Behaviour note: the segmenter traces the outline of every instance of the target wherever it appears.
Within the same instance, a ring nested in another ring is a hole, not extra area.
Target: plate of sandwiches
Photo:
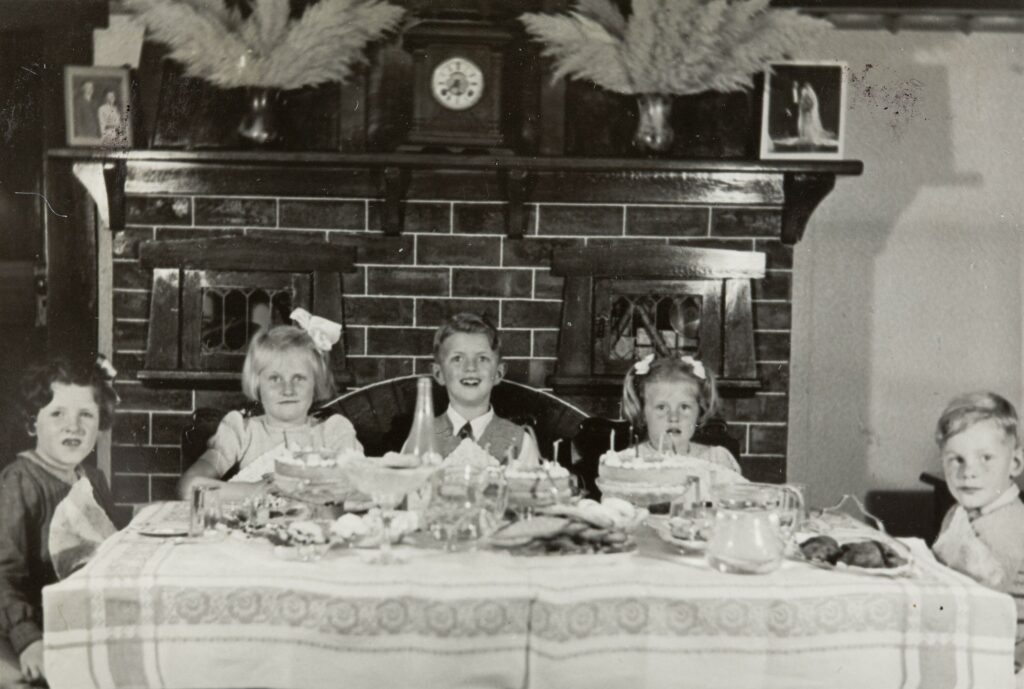
[[[828,534],[799,533],[796,540],[797,544],[791,558],[823,569],[875,576],[892,577],[911,576],[914,572],[914,560],[910,549],[900,541],[880,532],[874,532],[863,529],[835,530]]]

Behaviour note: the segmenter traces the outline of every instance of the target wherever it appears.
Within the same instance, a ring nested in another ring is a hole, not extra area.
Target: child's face
[[[945,475],[950,492],[957,501],[967,509],[978,509],[991,503],[1013,484],[1013,480],[1024,468],[1019,450],[1015,448],[1013,440],[992,420],[986,420],[974,424],[957,434],[947,439],[942,448],[942,458]]]
[[[434,376],[438,383],[445,386],[453,404],[472,407],[488,404],[493,386],[500,381],[504,374],[504,364],[500,362],[497,353],[492,349],[486,335],[479,333],[454,333],[442,342],[438,355],[439,361],[433,364]]]
[[[694,434],[700,413],[698,397],[699,393],[697,386],[691,381],[682,378],[670,380],[656,380],[646,384],[644,388],[644,404],[643,411],[648,433],[648,440],[656,447],[660,446],[664,435],[663,449],[668,450],[673,449],[679,452],[686,452],[689,447],[689,441]]]
[[[314,400],[315,386],[314,372],[310,363],[302,357],[284,353],[274,359],[260,371],[258,383],[259,397],[265,412],[270,419],[283,424],[300,424],[305,422]]]
[[[53,399],[39,411],[35,419],[36,451],[49,460],[70,469],[81,463],[89,454],[95,445],[99,430],[100,412],[93,390],[90,386],[71,385],[60,383],[52,383]]]

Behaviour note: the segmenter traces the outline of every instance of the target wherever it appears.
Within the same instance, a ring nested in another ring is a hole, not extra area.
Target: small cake
[[[354,450],[348,450],[337,452],[325,449],[319,450],[292,450],[282,447],[282,452],[275,458],[275,472],[277,476],[291,479],[308,481],[312,483],[343,482],[347,480],[343,467],[347,462],[363,457],[362,453]]]
[[[571,496],[571,483],[570,474],[568,470],[554,462],[543,460],[538,456],[536,439],[527,450],[525,447],[518,458],[510,459],[505,471],[505,476],[508,487],[509,506],[515,508],[544,506],[563,501]]]

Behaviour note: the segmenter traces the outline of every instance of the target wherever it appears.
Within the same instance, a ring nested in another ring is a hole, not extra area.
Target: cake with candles
[[[311,483],[335,483],[347,481],[344,466],[350,461],[363,458],[363,453],[356,450],[347,450],[339,452],[326,449],[290,449],[282,446],[275,458],[275,476],[296,481],[307,481]]]
[[[571,487],[572,483],[569,471],[555,462],[542,459],[539,454],[537,442],[531,428],[525,428],[526,432],[530,434],[535,442],[529,444],[525,443],[518,458],[510,458],[505,470],[506,481],[508,486],[509,506],[512,510],[549,505],[567,500],[572,494]]]
[[[739,473],[703,458],[678,454],[672,451],[662,452],[643,446],[635,446],[619,451],[609,450],[600,457],[598,471],[598,486],[604,495],[619,497],[641,506],[669,502],[691,490],[699,491],[693,498],[699,500],[708,499],[706,493],[713,485],[746,481]],[[691,482],[696,477],[696,486]]]

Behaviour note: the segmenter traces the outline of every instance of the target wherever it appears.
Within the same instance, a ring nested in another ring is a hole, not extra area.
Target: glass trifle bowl
[[[437,466],[418,464],[413,466],[411,461],[400,461],[401,455],[383,458],[366,458],[349,463],[346,467],[346,471],[354,487],[360,492],[369,496],[375,505],[381,509],[382,531],[378,554],[370,561],[377,564],[391,564],[401,561],[391,552],[391,540],[390,527],[397,507],[405,496],[416,491],[423,486],[438,469]]]

